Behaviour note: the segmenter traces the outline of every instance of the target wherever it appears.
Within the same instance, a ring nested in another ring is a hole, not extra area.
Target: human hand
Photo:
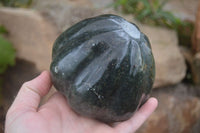
[[[112,126],[106,124],[93,119],[88,118],[79,115],[72,111],[67,102],[67,99],[63,95],[56,91],[48,100],[48,101],[39,107],[40,99],[45,96],[49,91],[51,87],[51,81],[50,77],[49,72],[45,71],[41,75],[30,81],[23,84],[14,101],[7,113],[5,127],[5,133],[133,133],[139,128],[155,109],[157,106],[157,100],[154,98],[150,98],[128,121],[120,122]]]

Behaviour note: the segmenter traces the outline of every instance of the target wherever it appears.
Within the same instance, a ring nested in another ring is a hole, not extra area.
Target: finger
[[[118,133],[132,133],[136,131],[145,121],[153,112],[156,108],[158,104],[158,103],[157,99],[152,97],[153,98],[151,98],[136,112],[129,120],[122,122],[115,127],[115,129],[116,129]]]
[[[32,80],[24,83],[18,93],[10,109],[11,110],[17,109],[22,111],[27,110],[36,111],[40,102],[40,101],[43,96],[47,94],[50,89],[51,85],[51,81],[49,72],[47,71],[43,71],[39,76]]]

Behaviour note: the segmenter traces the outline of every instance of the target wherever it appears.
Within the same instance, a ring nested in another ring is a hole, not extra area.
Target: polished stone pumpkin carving
[[[53,47],[52,59],[51,68],[50,66],[52,80],[54,85],[58,91],[65,95],[72,109],[79,114],[106,122],[113,122],[126,120],[131,117],[138,108],[147,98],[151,90],[154,81],[155,73],[155,66],[150,43],[147,38],[139,29],[135,24],[131,23],[120,17],[115,15],[103,15],[87,19],[86,19],[74,25],[61,34],[57,39]]]

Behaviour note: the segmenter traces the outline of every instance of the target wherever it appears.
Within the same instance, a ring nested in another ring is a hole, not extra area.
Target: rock
[[[78,6],[75,4],[57,3],[56,4],[47,2],[45,3],[43,3],[42,7],[38,5],[35,8],[41,12],[51,21],[53,21],[59,30],[60,31],[62,32],[74,24],[86,18],[102,14],[102,12],[94,9],[93,8],[89,8],[86,6]]]
[[[162,90],[154,93],[154,96],[158,98],[159,104],[158,108],[157,109],[137,132],[138,133],[186,133],[190,133],[193,131],[200,131],[200,129],[198,125],[200,117],[200,99],[191,94],[193,94],[188,91],[192,88],[187,88],[182,85],[178,85],[174,87],[169,87]],[[163,91],[164,90],[168,90],[168,93],[167,91]]]
[[[195,20],[196,13],[198,6],[199,1],[197,0],[169,0],[164,7],[164,9],[171,12],[176,16],[182,19],[182,20],[186,20],[194,22]]]
[[[140,28],[149,38],[152,45],[152,48],[155,60],[156,68],[156,75],[155,80],[154,87],[158,87],[170,85],[178,83],[185,77],[186,73],[186,65],[183,57],[178,46],[178,39],[177,35],[175,31],[163,28],[143,25],[141,25]]]
[[[43,1],[39,0],[34,0],[33,5],[32,7],[41,9],[41,7],[44,7],[46,5],[52,5],[61,4],[67,6],[65,5],[70,5],[75,6],[84,7],[82,6],[89,8],[99,8],[97,9],[104,8],[109,8],[107,7],[113,3],[113,0],[99,0],[101,1],[97,0],[41,0]]]
[[[107,14],[117,14],[114,10],[113,8],[107,8],[106,5],[112,2],[112,0],[107,0],[109,1],[104,0],[100,1],[96,0],[56,0],[58,1],[52,0],[36,0],[34,5],[31,7],[38,10],[44,14],[49,20],[54,22],[57,26],[60,31],[64,31],[65,30],[74,24],[86,18],[93,17],[98,15]],[[103,11],[102,9],[103,7]]]
[[[145,101],[151,91],[153,84],[155,72],[155,64],[149,42],[146,36],[139,31],[136,26],[126,21],[121,17],[113,15],[100,15],[102,16],[95,17],[81,21],[59,36],[54,45],[52,56],[52,61],[50,69],[52,81],[57,89],[66,96],[73,110],[79,114],[100,120],[106,122],[113,122],[127,120],[140,104]],[[77,34],[72,31],[78,31],[78,34]]]
[[[9,32],[8,40],[9,39],[13,43],[15,48],[16,48],[18,58],[26,60],[34,63],[38,69],[39,70],[41,70],[48,69],[50,64],[51,58],[51,53],[52,45],[55,40],[57,36],[57,31],[55,27],[41,16],[41,14],[35,11],[31,10],[23,9],[1,8],[0,9],[0,24],[4,25]]]
[[[105,9],[109,7],[107,6],[109,6],[113,3],[115,2],[112,0],[89,0],[94,7],[99,9],[101,8],[105,8]]]
[[[183,55],[182,55],[178,45],[178,38],[176,32],[172,30],[165,28],[146,25],[145,25],[133,20],[131,16],[124,16],[127,20],[131,21],[137,24],[141,31],[147,35],[151,43],[156,65],[156,75],[155,79],[154,88],[162,87],[164,86],[176,84],[182,81],[186,74],[186,66],[185,61]]]

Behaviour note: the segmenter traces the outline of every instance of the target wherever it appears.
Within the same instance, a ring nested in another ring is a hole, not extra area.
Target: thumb
[[[19,111],[37,111],[37,109],[39,105],[41,98],[49,92],[51,86],[51,82],[50,75],[48,71],[43,71],[39,76],[32,80],[24,83],[18,93],[14,101],[9,110],[13,110],[17,109]]]

